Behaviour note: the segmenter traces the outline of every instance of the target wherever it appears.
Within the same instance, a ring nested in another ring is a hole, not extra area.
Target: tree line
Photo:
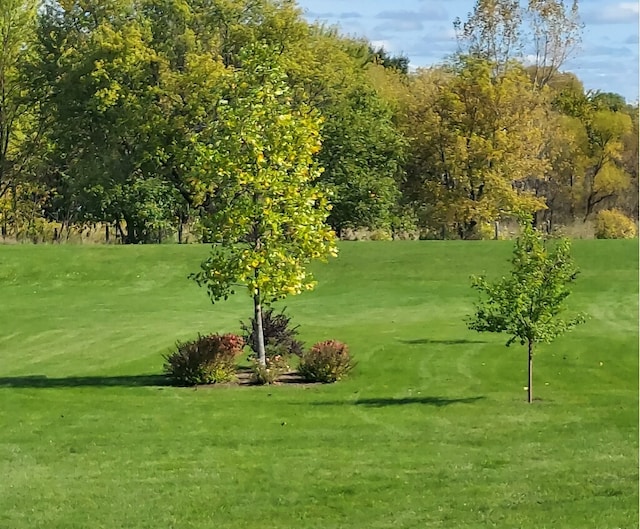
[[[285,194],[296,193],[296,173],[306,182],[310,177],[292,158],[302,158],[314,172],[313,183],[331,201],[327,222],[338,235],[360,227],[383,234],[419,234],[424,237],[469,239],[492,236],[494,223],[528,213],[548,229],[594,218],[600,211],[616,209],[631,219],[638,219],[638,108],[618,94],[587,91],[577,76],[561,68],[580,43],[581,26],[576,2],[560,0],[478,0],[467,20],[455,22],[459,50],[436,66],[410,71],[407,57],[395,57],[363,40],[344,36],[334,28],[305,21],[294,0],[4,0],[0,6],[0,223],[3,237],[37,238],[47,231],[60,238],[81,226],[101,225],[106,235],[128,243],[153,242],[174,236],[182,243],[185,229],[206,243],[216,234],[210,219],[223,217],[231,198],[221,176],[241,172],[269,190],[269,163],[288,173]]]

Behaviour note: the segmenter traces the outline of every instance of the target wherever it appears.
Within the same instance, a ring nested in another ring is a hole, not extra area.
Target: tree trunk
[[[126,244],[138,244],[141,240],[141,231],[135,223],[131,218],[123,215],[126,227],[126,234],[124,234],[123,242]]]
[[[14,234],[15,232],[16,241],[18,240],[19,230],[19,225],[17,209],[17,202],[16,187],[12,185],[11,189],[12,195],[12,207],[13,219],[12,217],[13,224]]]
[[[533,349],[534,345],[532,340],[528,340],[528,384],[527,388],[528,396],[528,403],[532,403],[533,397]]]
[[[119,235],[121,243],[121,244],[125,244],[126,242],[126,237],[119,219],[118,221],[115,221],[116,231]]]
[[[262,310],[259,289],[254,296],[254,315],[256,323],[256,327],[258,351],[258,360],[260,365],[266,366],[266,356],[263,327]]]
[[[473,220],[465,221],[461,222],[458,226],[458,233],[461,240],[469,240],[475,233],[475,229],[477,225],[477,221]]]

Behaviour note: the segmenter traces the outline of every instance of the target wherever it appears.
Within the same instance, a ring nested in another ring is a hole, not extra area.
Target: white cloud
[[[619,2],[619,3],[603,6],[589,11],[585,14],[584,19],[586,23],[591,24],[637,24],[640,11],[640,3],[636,2]]]
[[[383,48],[385,51],[393,53],[393,49],[394,47],[390,41],[388,40],[380,39],[382,40],[373,40],[370,42],[372,47],[375,49],[378,49]]]
[[[625,2],[619,4],[619,7],[624,10],[628,11],[637,15],[640,14],[640,4],[636,2]]]

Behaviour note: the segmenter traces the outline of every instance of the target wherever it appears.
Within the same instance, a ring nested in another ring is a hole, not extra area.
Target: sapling
[[[559,240],[550,249],[543,234],[532,226],[530,219],[522,218],[521,223],[521,233],[515,242],[511,261],[512,267],[509,275],[492,284],[483,276],[472,278],[473,287],[485,296],[477,303],[475,314],[468,323],[469,328],[476,331],[506,333],[510,335],[506,347],[517,341],[528,346],[528,380],[527,387],[528,403],[533,401],[533,357],[537,343],[548,343],[585,320],[582,314],[569,318],[560,317],[570,291],[569,287],[576,279],[578,271],[570,254],[570,242],[566,239]]]

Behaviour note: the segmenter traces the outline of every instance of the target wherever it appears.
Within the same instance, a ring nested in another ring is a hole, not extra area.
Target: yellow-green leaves
[[[212,301],[227,297],[237,285],[245,286],[251,295],[270,302],[314,287],[313,279],[304,269],[311,259],[323,259],[335,253],[334,234],[325,223],[328,212],[327,201],[316,181],[320,172],[313,156],[320,147],[319,118],[307,105],[293,102],[282,68],[268,47],[249,49],[242,57],[241,67],[230,70],[223,96],[227,103],[218,106],[212,120],[196,135],[192,171],[199,175],[208,191],[208,200],[211,205],[207,215],[208,237],[215,243],[210,256],[202,265],[202,271],[194,276],[200,285],[206,285]]]
[[[425,71],[413,81],[417,86],[415,96],[408,101],[407,129],[409,134],[413,133],[413,147],[416,165],[412,169],[417,180],[414,190],[416,200],[432,205],[429,215],[432,224],[455,230],[462,239],[474,236],[478,225],[523,211],[532,213],[545,207],[543,201],[524,190],[523,180],[544,174],[547,162],[542,155],[543,141],[543,94],[535,90],[522,70],[514,65],[498,77],[493,75],[491,62],[465,57],[448,72]]]
[[[542,233],[532,227],[530,219],[523,216],[521,223],[521,234],[515,242],[511,261],[512,267],[509,275],[494,283],[490,283],[483,277],[473,277],[473,287],[486,296],[477,304],[475,316],[469,321],[469,327],[480,332],[504,332],[510,336],[507,346],[516,341],[522,343],[549,342],[562,333],[584,320],[583,315],[566,320],[559,316],[564,307],[564,301],[570,293],[569,286],[577,276],[578,272],[570,255],[570,242],[564,238],[558,241],[549,249]]]
[[[625,162],[625,152],[630,152],[628,145],[638,141],[630,111],[619,102],[614,94],[585,94],[573,91],[558,93],[555,102],[559,110],[567,115],[557,120],[560,126],[557,132],[559,136],[551,150],[552,169],[549,179],[557,184],[550,191],[557,204],[561,200],[568,204],[571,214],[581,215],[584,221],[593,216],[594,212],[620,198],[632,184],[632,173],[628,170],[637,166],[637,159],[631,167]]]
[[[570,293],[569,287],[579,273],[570,255],[570,242],[566,239],[559,240],[549,249],[542,233],[531,226],[531,218],[521,215],[521,234],[515,242],[511,261],[512,267],[509,275],[491,284],[485,277],[472,277],[472,286],[482,294],[482,299],[476,306],[475,313],[468,323],[469,328],[481,332],[506,333],[509,337],[507,347],[516,341],[528,345],[529,363],[529,403],[532,396],[532,361],[535,345],[541,342],[549,342],[584,321],[584,315],[579,315],[566,319],[561,316],[566,300]]]
[[[34,126],[33,106],[25,100],[25,92],[24,79],[21,79],[21,71],[32,52],[33,46],[37,2],[33,0],[1,0],[0,5],[0,170],[0,199],[7,192],[10,186],[15,185],[17,175],[13,168],[24,166],[25,160],[23,146],[27,141]]]

